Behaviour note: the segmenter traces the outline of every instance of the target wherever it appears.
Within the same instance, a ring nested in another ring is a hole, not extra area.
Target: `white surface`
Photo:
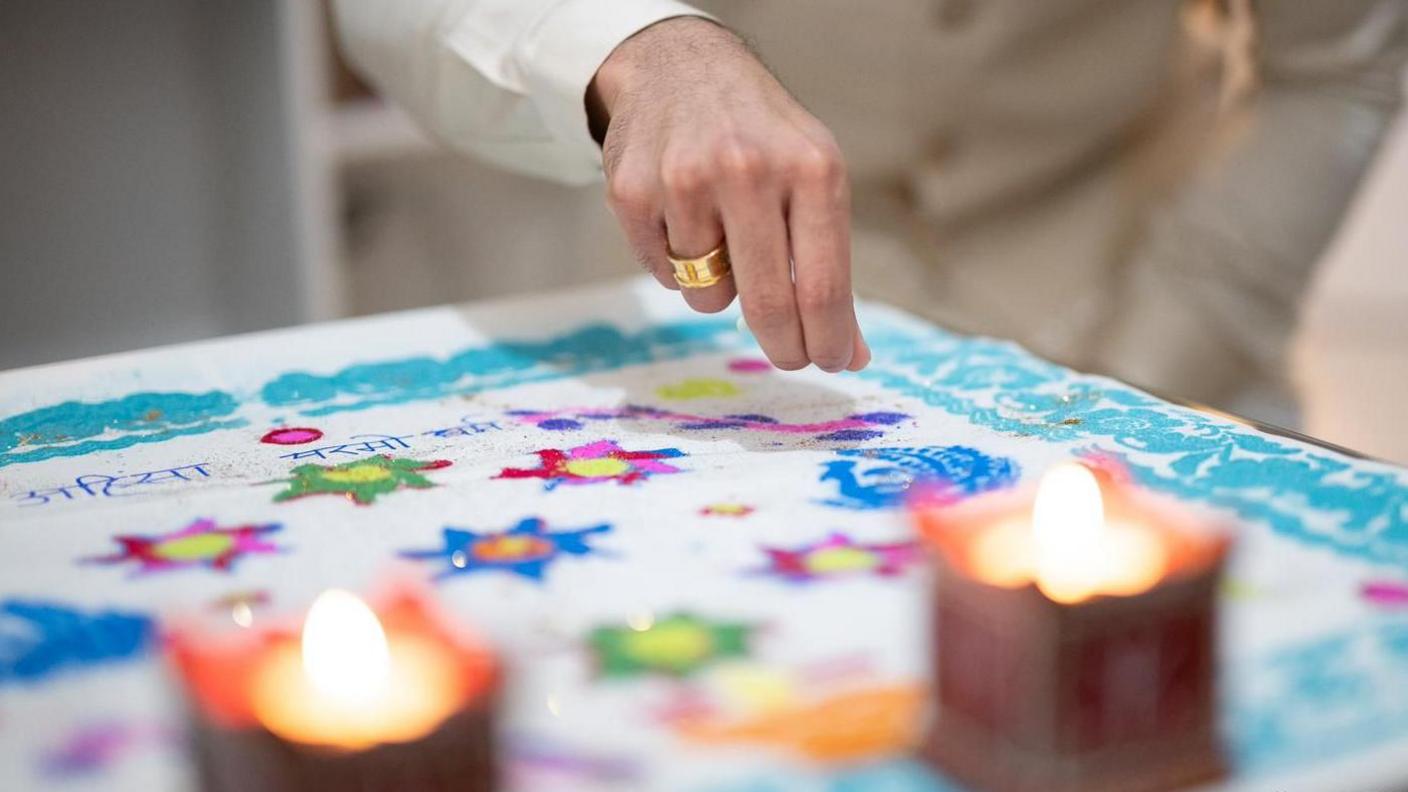
[[[787,792],[824,789],[817,767],[760,746],[697,748],[653,717],[676,687],[658,679],[599,681],[581,639],[592,627],[686,608],[702,615],[766,624],[746,668],[794,678],[820,663],[862,655],[868,667],[858,676],[802,689],[807,697],[856,686],[919,681],[925,675],[925,574],[913,569],[898,578],[858,577],[803,586],[767,577],[760,546],[796,547],[838,530],[866,541],[896,541],[908,533],[894,511],[847,511],[820,503],[831,492],[817,473],[843,443],[727,430],[691,432],[657,422],[611,420],[577,433],[553,433],[513,420],[506,411],[641,403],[709,415],[764,411],[784,421],[827,420],[870,410],[897,410],[915,416],[862,446],[964,444],[1014,458],[1027,472],[1038,471],[1088,446],[991,430],[865,379],[817,373],[732,375],[723,363],[735,353],[718,351],[556,379],[323,415],[262,401],[258,390],[275,375],[293,370],[327,374],[348,365],[418,355],[440,360],[493,338],[542,339],[588,322],[609,322],[625,332],[692,317],[674,295],[640,280],[631,285],[465,308],[441,308],[103,358],[0,374],[0,417],[67,399],[106,400],[137,390],[223,390],[236,395],[249,426],[111,451],[8,465],[0,478],[0,577],[4,595],[169,614],[199,610],[231,591],[268,589],[278,610],[298,609],[329,585],[364,589],[395,564],[399,550],[435,548],[446,525],[487,533],[534,513],[558,530],[609,522],[614,528],[595,542],[605,553],[559,559],[541,585],[499,571],[453,577],[435,589],[449,608],[495,638],[515,668],[508,726],[514,732],[639,761],[646,775],[636,784],[610,787],[644,791],[748,788],[749,778],[770,777]],[[1276,674],[1255,664],[1269,652],[1384,621],[1354,593],[1358,581],[1396,571],[1298,542],[1254,522],[1245,526],[1231,576],[1255,595],[1227,602],[1224,612],[1225,657],[1252,691]],[[404,433],[457,423],[466,413],[502,420],[504,431],[468,438],[421,438],[406,457],[452,460],[453,466],[428,473],[436,488],[393,493],[364,508],[334,496],[272,502],[290,468],[286,449],[257,443],[265,428],[288,421],[319,426],[329,442],[368,432]],[[0,689],[0,788],[41,789],[35,757],[93,716],[175,722],[154,662],[73,672],[35,685]],[[201,568],[135,576],[124,566],[92,566],[80,560],[113,550],[114,534],[156,535],[181,527],[197,515],[228,523],[282,522],[281,554],[243,557],[229,575]],[[609,483],[544,490],[541,480],[495,480],[504,466],[532,467],[536,448],[571,446],[609,436],[631,449],[680,447],[682,475],[659,475],[631,488]],[[209,459],[211,479],[118,498],[24,506],[25,493],[90,473],[154,470]],[[1227,789],[1374,789],[1405,777],[1405,734],[1376,749],[1330,759],[1353,762],[1364,784],[1347,786],[1343,777],[1310,784],[1297,769],[1285,784],[1273,777],[1243,779]],[[76,788],[115,790],[177,787],[186,778],[177,754],[147,748]],[[677,404],[661,401],[658,387],[700,376],[730,379],[744,394]],[[741,522],[699,516],[698,508],[714,501],[742,501],[759,509]],[[912,320],[869,305],[862,320],[913,329]],[[1403,678],[1391,674],[1379,694],[1395,702]],[[543,374],[572,360],[565,357],[525,370]],[[698,680],[706,691],[728,686],[708,673]],[[915,349],[880,350],[876,366],[895,365],[885,358]],[[748,351],[746,339],[728,337],[725,345]],[[366,395],[346,391],[330,405]],[[1287,709],[1304,727],[1305,709]]]

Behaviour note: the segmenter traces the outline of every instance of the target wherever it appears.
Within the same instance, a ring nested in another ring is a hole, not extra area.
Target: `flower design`
[[[292,469],[288,488],[274,496],[275,503],[311,495],[323,494],[342,495],[361,506],[373,503],[377,497],[403,488],[424,489],[436,486],[433,482],[421,475],[420,471],[440,469],[451,465],[447,460],[424,461],[380,455],[374,457],[333,465],[303,464]]]
[[[859,543],[847,536],[837,533],[823,541],[791,549],[763,547],[771,563],[767,573],[798,583],[858,575],[896,576],[922,559],[922,550],[915,541],[885,544],[871,543]]]
[[[496,478],[506,479],[535,478],[544,479],[546,489],[550,490],[563,483],[574,485],[593,484],[614,481],[622,485],[630,485],[644,480],[653,474],[670,474],[683,472],[678,468],[661,460],[686,456],[679,449],[665,448],[643,451],[626,451],[613,440],[603,440],[566,450],[546,449],[535,452],[542,463],[536,468],[504,468]]]
[[[282,529],[280,524],[249,524],[222,528],[212,519],[198,519],[178,531],[154,536],[117,536],[113,539],[121,545],[121,552],[92,559],[92,563],[119,564],[135,560],[141,573],[196,567],[201,567],[228,572],[237,560],[246,554],[269,554],[279,552],[279,548],[261,537]]]
[[[625,626],[599,627],[590,634],[588,641],[595,655],[600,673],[606,677],[630,677],[651,673],[683,678],[726,658],[739,658],[747,656],[753,627],[746,624],[708,620],[684,613],[678,613],[643,625],[638,623]]]
[[[585,528],[563,531],[549,531],[545,520],[530,516],[506,531],[481,534],[464,529],[449,527],[443,528],[443,547],[433,550],[401,552],[402,557],[419,560],[445,560],[449,566],[436,577],[440,578],[488,570],[502,570],[537,581],[542,580],[548,566],[564,555],[584,556],[595,552],[588,542],[588,537],[608,532],[612,527],[608,524],[599,524]]]
[[[766,414],[744,413],[710,416],[665,410],[646,406],[628,404],[619,407],[567,408],[548,410],[512,410],[508,414],[520,422],[534,425],[543,430],[558,432],[583,430],[589,423],[612,421],[656,421],[669,423],[677,430],[697,432],[742,431],[751,433],[784,435],[809,435],[818,440],[837,441],[860,441],[883,437],[888,429],[912,418],[909,414],[890,411],[876,411],[849,415],[839,419],[800,423],[785,422]]]

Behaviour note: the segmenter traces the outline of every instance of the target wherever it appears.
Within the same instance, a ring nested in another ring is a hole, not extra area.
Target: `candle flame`
[[[318,693],[340,703],[354,703],[374,698],[384,692],[390,677],[390,658],[386,635],[375,613],[357,596],[345,590],[330,589],[319,595],[310,609],[302,631],[302,663],[304,672]]]
[[[1086,598],[1099,588],[1108,568],[1107,530],[1099,485],[1091,470],[1077,463],[1064,463],[1049,470],[1040,481],[1032,511],[1032,530],[1035,544],[1037,581],[1044,593],[1056,602],[1075,602]]]

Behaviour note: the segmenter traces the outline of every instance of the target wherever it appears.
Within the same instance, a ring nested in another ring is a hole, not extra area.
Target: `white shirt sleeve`
[[[622,41],[655,22],[682,15],[708,16],[675,0],[337,0],[333,4],[340,42],[347,57],[385,95],[404,107],[422,126],[448,146],[519,171],[573,184],[587,183],[601,177],[601,153],[589,134],[584,95],[599,66]]]

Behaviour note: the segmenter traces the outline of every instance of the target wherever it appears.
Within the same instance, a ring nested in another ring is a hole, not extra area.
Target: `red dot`
[[[315,428],[297,427],[282,427],[270,431],[261,437],[261,442],[268,444],[285,445],[294,445],[303,444],[315,441],[323,437],[323,432]]]

